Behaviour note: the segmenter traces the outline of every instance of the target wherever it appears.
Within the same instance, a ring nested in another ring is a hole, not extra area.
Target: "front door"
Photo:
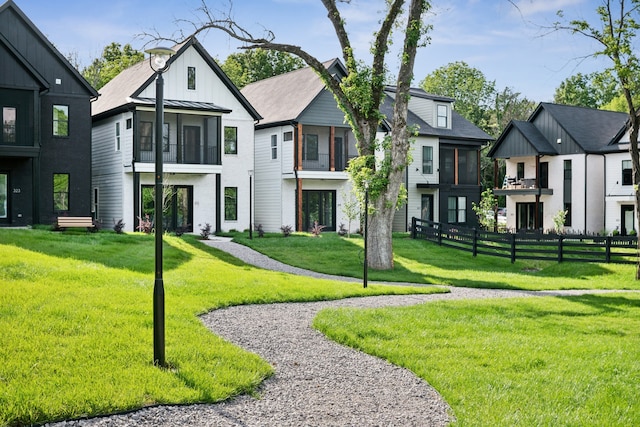
[[[516,203],[516,226],[517,230],[536,230],[536,213],[535,211],[536,203]],[[539,203],[540,209],[538,218],[539,218],[540,223],[537,228],[539,229],[543,229],[542,219],[543,217],[543,203]]]
[[[0,172],[0,223],[5,224],[10,222],[9,213],[10,202],[9,197],[9,178],[8,173]]]
[[[315,221],[324,226],[324,231],[335,231],[336,207],[335,198],[336,200],[336,191],[331,191],[304,190],[302,195],[303,199],[302,207],[303,211],[303,230],[310,230],[313,226]]]
[[[621,229],[620,231],[622,235],[628,235],[634,228],[634,205],[621,205]]]
[[[193,186],[164,186],[163,209],[163,229],[167,231],[172,231],[193,232]],[[147,214],[150,220],[154,221],[155,207],[155,187],[146,185],[142,187],[142,214],[143,220]]]
[[[421,220],[433,221],[434,208],[433,205],[434,196],[431,194],[422,194],[421,199]]]
[[[199,126],[184,126],[184,162],[187,164],[201,164],[201,150],[200,146],[201,144],[201,134]]]

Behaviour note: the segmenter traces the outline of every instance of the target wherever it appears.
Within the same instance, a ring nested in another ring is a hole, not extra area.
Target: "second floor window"
[[[225,151],[224,149],[225,154],[237,154],[237,127],[224,127]]]
[[[517,180],[521,180],[525,178],[525,174],[524,169],[525,165],[524,162],[518,162],[517,165]]]
[[[429,146],[423,146],[422,159],[422,174],[433,174],[433,147]]]
[[[187,69],[187,85],[188,90],[195,90],[196,88],[196,68],[191,66],[190,65]]]
[[[153,144],[153,122],[141,121],[140,124],[140,151],[152,151],[153,147],[152,142]]]
[[[115,149],[116,151],[120,151],[121,147],[121,137],[120,122],[116,122],[115,125]]]
[[[69,136],[69,115],[68,106],[64,105],[53,105],[53,135],[60,137],[65,137]]]
[[[16,143],[16,108],[12,107],[3,107],[2,113],[3,133],[1,142],[7,144]]]
[[[53,195],[54,211],[69,211],[69,174],[53,174]]]
[[[318,135],[309,134],[305,134],[303,137],[303,160],[317,161],[319,159],[318,150]]]
[[[438,105],[437,108],[437,127],[443,128],[447,128],[448,126],[448,109],[446,105]]]
[[[632,174],[632,165],[631,160],[623,160],[622,163],[622,185],[633,185]]]
[[[278,156],[277,151],[278,147],[277,146],[277,135],[271,135],[271,159],[277,159]]]

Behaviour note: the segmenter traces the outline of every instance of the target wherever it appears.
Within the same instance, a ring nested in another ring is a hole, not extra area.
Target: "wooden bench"
[[[95,228],[92,217],[58,217],[57,222],[57,226],[60,230],[64,230],[67,228],[87,228],[87,231],[93,231]]]

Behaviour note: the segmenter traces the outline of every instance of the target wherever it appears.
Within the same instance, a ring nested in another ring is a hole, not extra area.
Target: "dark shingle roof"
[[[556,149],[532,123],[525,121],[512,120],[511,125],[519,131],[534,148],[539,154],[546,154],[553,155],[558,154]]]

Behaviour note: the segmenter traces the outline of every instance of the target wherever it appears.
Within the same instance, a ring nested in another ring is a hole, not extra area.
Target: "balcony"
[[[330,162],[330,154],[318,154],[312,159],[303,159],[302,164],[302,170],[313,171],[331,171]],[[351,159],[357,156],[339,157],[336,156],[335,159],[334,170],[340,172],[345,170],[348,163]]]
[[[168,164],[183,164],[206,165],[221,165],[220,156],[216,146],[206,147],[195,144],[183,145],[173,144],[165,145],[163,155],[163,163]],[[155,163],[155,150],[140,150],[139,162],[146,163]]]
[[[494,189],[494,195],[553,195],[553,189],[549,188],[538,187],[536,184],[536,179],[532,178],[525,178],[519,179],[505,177],[502,188],[498,189],[499,188]]]

